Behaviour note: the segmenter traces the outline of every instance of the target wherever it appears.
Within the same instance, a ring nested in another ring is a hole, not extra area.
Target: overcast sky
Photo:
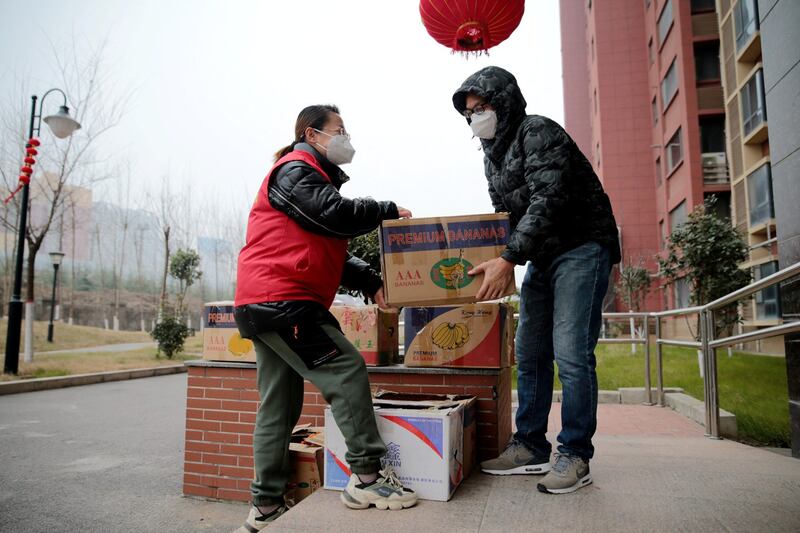
[[[30,91],[40,94],[58,83],[48,39],[60,47],[70,46],[74,35],[80,45],[93,46],[108,38],[106,58],[114,84],[135,90],[123,121],[100,146],[131,159],[135,181],[153,186],[167,169],[179,189],[190,183],[194,193],[202,197],[239,198],[247,207],[271,164],[273,151],[291,141],[298,110],[315,103],[337,103],[357,152],[353,163],[346,168],[352,179],[343,190],[344,195],[394,200],[420,216],[463,214],[492,211],[486,192],[478,143],[450,103],[452,93],[469,74],[486,65],[497,64],[516,74],[528,102],[528,113],[544,114],[563,124],[558,0],[529,1],[521,24],[508,40],[478,59],[453,55],[425,32],[415,0],[384,2],[344,1],[195,1],[43,0],[36,3],[0,0],[0,88],[6,96],[21,79]],[[59,105],[56,97],[46,107]]]

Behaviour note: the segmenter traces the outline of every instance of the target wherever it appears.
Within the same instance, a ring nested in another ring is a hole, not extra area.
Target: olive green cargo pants
[[[354,474],[367,474],[376,472],[381,468],[380,459],[386,454],[386,448],[379,434],[373,409],[367,371],[363,358],[356,348],[335,327],[325,324],[323,329],[341,350],[342,354],[314,369],[309,369],[303,361],[276,332],[266,332],[253,339],[257,358],[257,382],[261,399],[256,418],[253,443],[255,478],[251,485],[253,505],[267,505],[283,502],[283,496],[291,471],[289,448],[290,436],[301,415],[304,396],[304,378],[316,386],[331,407],[333,416],[344,437],[348,449],[345,458]]]

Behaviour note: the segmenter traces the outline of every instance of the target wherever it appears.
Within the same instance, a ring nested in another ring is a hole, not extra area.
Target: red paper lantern
[[[424,26],[430,35],[438,42],[458,52],[480,54],[497,45],[509,37],[519,24],[524,12],[524,0],[421,0],[419,9]]]
[[[19,182],[22,184],[27,185],[29,184],[31,180],[30,176],[23,174],[19,176]]]
[[[40,142],[39,140],[35,138],[31,138],[30,140],[29,138],[28,144],[34,147],[36,147],[40,146]]]
[[[26,154],[30,156],[34,156],[38,155],[38,151],[34,148],[30,147],[32,148],[27,148],[26,153]]]
[[[36,161],[33,157],[26,157],[24,160],[25,163],[29,165],[33,165],[37,162]]]
[[[32,174],[33,170],[30,166],[24,166],[20,168],[20,172],[23,174],[27,174],[28,175]]]

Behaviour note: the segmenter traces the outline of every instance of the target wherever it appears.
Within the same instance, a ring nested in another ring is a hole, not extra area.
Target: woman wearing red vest
[[[326,400],[349,448],[345,458],[352,474],[341,499],[348,507],[362,509],[370,507],[401,509],[416,504],[417,494],[403,486],[391,469],[381,470],[380,460],[387,450],[377,431],[365,363],[358,350],[345,339],[336,320],[328,310],[340,285],[363,292],[385,308],[381,277],[365,262],[347,254],[348,239],[373,231],[384,220],[411,216],[410,212],[391,203],[365,198],[349,199],[340,195],[339,189],[349,178],[338,166],[350,162],[354,153],[337,107],[321,104],[302,109],[296,121],[294,142],[276,154],[276,162],[265,178],[250,212],[245,245],[239,254],[234,316],[242,336],[253,340],[257,355],[257,379],[261,400],[256,419],[253,442],[255,478],[251,486],[253,504],[246,522],[239,531],[257,532],[286,511],[283,494],[290,475],[289,438],[303,407],[304,378],[316,386]]]

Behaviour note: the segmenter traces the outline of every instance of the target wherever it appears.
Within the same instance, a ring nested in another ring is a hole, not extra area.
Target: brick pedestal
[[[249,486],[253,476],[252,435],[259,398],[255,378],[255,364],[205,361],[187,361],[188,376],[184,478],[184,494],[227,500],[249,501]],[[368,367],[371,385],[378,388],[403,392],[475,395],[478,399],[477,431],[479,460],[496,456],[511,435],[511,369],[462,369],[408,368],[397,365],[386,367]],[[306,381],[304,405],[300,422],[324,427],[324,410],[326,405],[317,388]]]

